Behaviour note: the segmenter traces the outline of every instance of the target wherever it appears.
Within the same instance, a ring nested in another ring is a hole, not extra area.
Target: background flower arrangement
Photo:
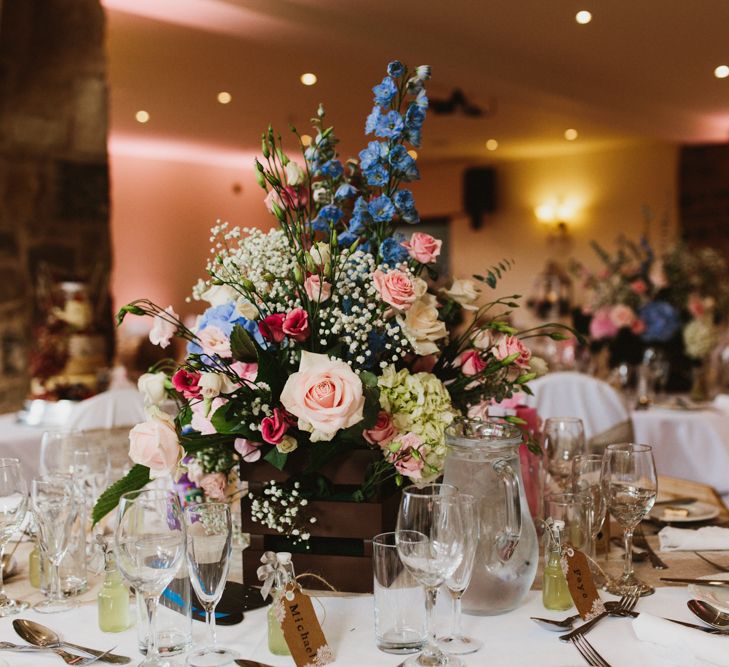
[[[150,340],[165,347],[175,334],[187,340],[187,356],[179,367],[155,371],[143,379],[151,407],[148,421],[132,429],[130,453],[135,468],[102,496],[94,512],[97,519],[114,507],[121,493],[143,486],[151,478],[172,474],[187,494],[220,499],[234,493],[239,460],[244,468],[260,461],[285,470],[296,460],[298,473],[284,487],[271,485],[254,503],[254,518],[293,537],[306,538],[307,498],[327,491],[319,471],[332,458],[363,447],[378,453],[353,500],[367,499],[383,483],[409,478],[419,484],[440,476],[446,452],[444,430],[460,414],[477,405],[509,397],[536,376],[536,363],[524,341],[532,336],[567,337],[553,326],[518,333],[507,321],[517,295],[479,303],[485,289],[493,289],[508,263],[502,262],[472,279],[455,279],[437,292],[433,284],[442,241],[417,231],[405,236],[397,228],[420,221],[412,193],[405,185],[420,176],[407,146],[419,146],[428,103],[425,87],[431,69],[422,66],[410,71],[397,60],[387,66],[387,76],[373,88],[374,105],[365,122],[365,134],[374,136],[356,160],[340,161],[336,152],[337,140],[321,106],[312,120],[316,137],[309,147],[299,143],[301,162],[291,159],[271,127],[262,137],[262,160],[255,163],[258,182],[266,193],[265,203],[280,225],[268,232],[219,224],[212,229],[213,253],[207,265],[208,277],[193,288],[193,298],[210,304],[191,330],[183,325],[171,307],[163,309],[144,299],[122,308],[119,323],[128,313],[154,317]],[[154,406],[171,397],[176,403],[175,415],[170,417]]]

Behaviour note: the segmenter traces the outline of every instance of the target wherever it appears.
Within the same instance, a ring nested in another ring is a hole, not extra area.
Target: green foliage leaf
[[[118,312],[116,316],[116,322],[117,326],[121,325],[124,319],[127,314],[131,314],[139,316],[144,316],[145,314],[144,310],[137,306],[133,304],[127,304],[121,308]]]
[[[274,355],[262,350],[258,356],[258,370],[256,382],[265,382],[270,388],[274,406],[278,401],[286,379],[288,374]]]
[[[242,362],[249,363],[257,361],[259,355],[255,344],[245,329],[237,323],[233,328],[230,339],[231,351],[233,358]]]
[[[279,452],[277,448],[273,447],[263,458],[272,465],[279,470],[283,470],[287,460],[288,454]]]
[[[116,482],[101,494],[93,509],[92,516],[93,525],[97,523],[107,514],[117,506],[120,498],[123,494],[138,490],[142,488],[150,481],[149,468],[139,464],[135,464],[126,476]]]

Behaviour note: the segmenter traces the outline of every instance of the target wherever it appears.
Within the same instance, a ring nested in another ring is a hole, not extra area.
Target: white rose
[[[287,185],[292,186],[297,186],[304,182],[306,175],[304,170],[294,161],[289,161],[284,168]]]
[[[537,378],[547,374],[549,369],[548,364],[545,360],[539,357],[531,356],[529,363],[529,367],[530,371],[536,373]]]
[[[483,288],[475,282],[469,279],[455,279],[449,290],[442,290],[445,294],[458,303],[466,310],[477,310],[477,306],[473,305],[476,300],[480,297]]]
[[[210,372],[202,372],[200,378],[198,385],[199,385],[203,398],[210,399],[217,397],[224,388],[224,377],[222,374]]]
[[[242,296],[237,299],[235,309],[238,314],[249,320],[257,320],[259,316],[259,312],[255,305]]]
[[[286,434],[276,446],[276,448],[280,453],[284,454],[289,453],[297,449],[298,445],[297,441],[294,437]]]
[[[331,256],[329,244],[324,242],[318,242],[310,249],[310,254],[315,264],[319,267],[323,267],[330,262]]]
[[[415,278],[415,277],[410,279],[413,286],[413,290],[417,298],[424,296],[427,292],[428,285],[426,281],[420,278]]]
[[[472,338],[472,343],[475,348],[482,350],[486,350],[493,346],[494,340],[490,331],[486,329],[477,331]]]
[[[403,318],[401,314],[397,315],[397,320],[416,353],[422,356],[436,353],[439,347],[433,342],[445,337],[447,333],[445,323],[438,319],[437,301],[433,295],[427,294],[414,302]]]
[[[166,397],[165,383],[167,378],[164,372],[158,372],[156,373],[146,373],[140,376],[138,380],[138,388],[144,399],[145,405],[158,405],[164,401]]]
[[[201,294],[202,299],[209,302],[211,306],[216,307],[236,300],[238,293],[230,286],[226,284],[220,285],[211,285],[206,291]]]

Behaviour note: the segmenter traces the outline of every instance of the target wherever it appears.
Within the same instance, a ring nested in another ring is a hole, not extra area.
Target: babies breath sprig
[[[307,511],[308,500],[301,495],[299,482],[294,482],[292,488],[283,487],[272,480],[263,487],[262,495],[248,493],[251,500],[251,517],[253,521],[292,539],[293,544],[306,543],[310,538],[310,526],[316,522],[316,518]]]

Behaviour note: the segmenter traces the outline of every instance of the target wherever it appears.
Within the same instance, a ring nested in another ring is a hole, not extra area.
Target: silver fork
[[[585,623],[569,633],[560,636],[561,641],[570,641],[575,637],[586,633],[592,629],[596,624],[608,615],[615,616],[626,616],[630,615],[640,597],[637,586],[621,598],[617,606],[611,611],[606,611],[600,614],[591,620]]]
[[[695,555],[717,569],[724,572],[729,572],[729,568],[721,565],[711,560],[703,555],[697,551],[694,551]]]
[[[570,641],[576,648],[580,654],[591,667],[610,667],[609,663],[603,658],[584,636],[580,634],[572,638]]]

